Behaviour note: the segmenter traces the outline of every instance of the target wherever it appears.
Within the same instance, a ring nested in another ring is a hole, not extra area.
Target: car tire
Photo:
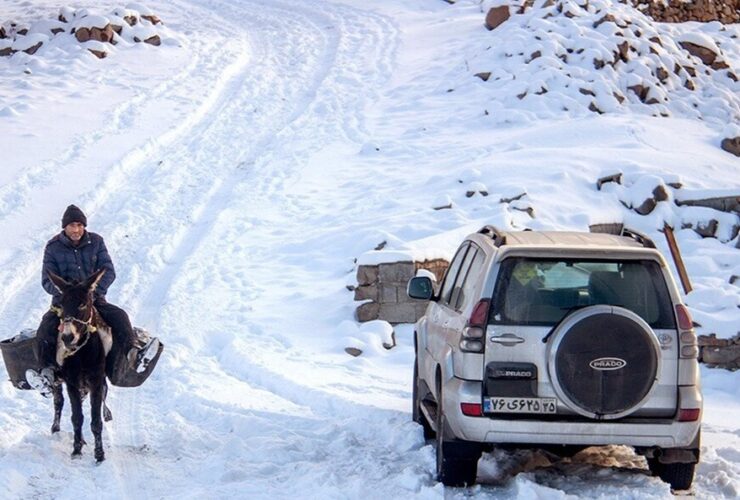
[[[668,464],[660,463],[656,457],[647,459],[649,469],[653,476],[657,476],[663,481],[669,484],[673,490],[687,490],[691,487],[694,477],[696,463],[672,463]]]
[[[435,439],[436,434],[430,423],[421,409],[421,404],[422,404],[419,386],[420,385],[418,373],[418,360],[415,359],[413,373],[412,405],[412,417],[413,421],[421,425],[423,429],[423,435],[425,440]]]
[[[656,335],[647,323],[635,313],[619,306],[593,305],[575,311],[568,315],[557,325],[550,338],[548,348],[548,368],[553,387],[559,399],[571,410],[590,419],[601,420],[613,420],[630,415],[646,403],[658,384],[658,378],[661,372],[661,348]],[[596,363],[615,363],[615,366],[600,366]],[[597,330],[599,335],[592,335]]]
[[[437,417],[436,422],[437,426],[436,441],[436,464],[437,480],[446,486],[461,487],[474,485],[476,481],[478,461],[482,453],[482,448],[476,443],[472,443],[456,440],[449,437],[449,432],[446,427],[446,421],[442,405],[441,389],[438,400]]]

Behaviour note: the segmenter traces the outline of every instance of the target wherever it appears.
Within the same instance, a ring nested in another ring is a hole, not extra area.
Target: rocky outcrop
[[[155,27],[162,24],[161,19],[150,12],[142,13],[129,9],[116,9],[108,16],[93,15],[86,9],[75,9],[68,7],[62,7],[56,20],[42,20],[31,24],[30,35],[29,29],[20,27],[14,22],[6,23],[0,26],[0,40],[4,40],[0,47],[0,56],[11,56],[21,51],[33,56],[48,42],[53,43],[61,37],[74,37],[77,43],[84,44],[88,51],[99,58],[104,58],[110,53],[103,44],[116,45],[121,39],[137,43],[141,42],[160,47],[162,40]]]

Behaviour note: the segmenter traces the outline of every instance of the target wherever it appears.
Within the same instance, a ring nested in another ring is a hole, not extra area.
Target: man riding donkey
[[[59,308],[61,293],[48,277],[50,272],[68,281],[82,282],[98,270],[106,269],[95,290],[94,307],[112,331],[113,343],[106,362],[106,370],[108,377],[114,385],[131,386],[139,385],[148,374],[147,366],[157,355],[161,347],[157,338],[147,339],[143,346],[133,329],[127,313],[122,309],[106,301],[106,291],[115,279],[114,266],[102,237],[86,230],[87,217],[76,205],[69,205],[62,216],[62,231],[47,242],[43,258],[42,283],[44,290],[52,296],[51,308],[44,315],[37,331],[37,354],[40,370],[29,369],[26,373],[26,380],[45,397],[49,397],[52,393],[55,376],[59,366],[56,359],[58,330],[60,326]]]

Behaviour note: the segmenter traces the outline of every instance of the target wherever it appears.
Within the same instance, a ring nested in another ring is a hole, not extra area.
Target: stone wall
[[[358,306],[356,312],[356,319],[361,322],[369,321],[378,319],[387,321],[392,324],[416,322],[423,314],[428,302],[409,298],[406,293],[407,282],[416,275],[417,270],[425,269],[433,273],[440,283],[449,262],[443,259],[435,259],[430,261],[416,262],[409,261],[371,265],[359,265],[357,271],[357,285],[354,289],[354,297],[356,301],[369,301]]]
[[[710,367],[718,368],[722,368],[734,371],[740,368],[740,333],[731,339],[726,339],[716,338],[716,334],[704,335],[699,336],[698,341],[700,350],[699,361]]]

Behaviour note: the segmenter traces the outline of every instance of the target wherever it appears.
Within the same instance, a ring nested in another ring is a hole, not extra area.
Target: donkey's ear
[[[49,271],[48,270],[47,274],[52,283],[60,292],[64,292],[65,289],[69,288],[70,284],[65,280],[59,276]]]
[[[85,284],[91,292],[95,290],[99,282],[107,270],[103,268],[98,271],[94,273],[86,280]]]

